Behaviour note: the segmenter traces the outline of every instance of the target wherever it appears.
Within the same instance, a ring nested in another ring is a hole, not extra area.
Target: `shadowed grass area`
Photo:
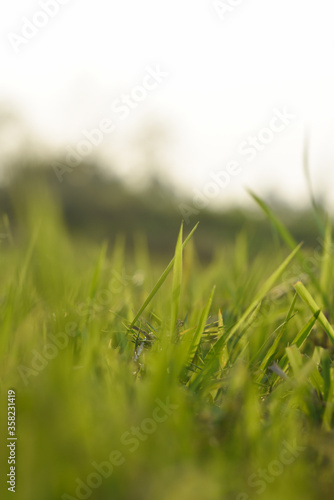
[[[264,242],[255,258],[249,257],[247,232],[238,234],[233,247],[221,245],[210,263],[199,262],[189,229],[182,228],[175,236],[175,254],[166,259],[165,269],[152,261],[143,237],[136,239],[131,258],[125,257],[124,240],[118,236],[113,244],[99,246],[83,239],[79,241],[67,234],[60,212],[48,194],[40,193],[35,201],[19,207],[15,239],[7,238],[0,246],[0,300],[1,435],[7,437],[6,407],[8,389],[16,390],[17,474],[16,499],[64,499],[188,500],[305,499],[331,498],[334,484],[333,433],[334,374],[333,359],[333,253],[330,226],[328,222],[322,252],[314,255],[297,243],[261,200],[257,199],[282,238],[282,244],[274,254]],[[1,472],[8,474],[6,444],[2,439]],[[10,494],[2,480],[3,498]]]

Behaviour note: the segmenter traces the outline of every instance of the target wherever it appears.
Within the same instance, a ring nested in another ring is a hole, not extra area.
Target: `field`
[[[7,414],[8,391],[16,391],[10,405],[15,407],[15,457],[16,499],[45,500],[63,499],[186,500],[307,500],[332,498],[334,482],[333,427],[334,379],[333,352],[333,251],[330,221],[319,224],[319,244],[312,249],[300,244],[270,209],[255,197],[267,217],[268,238],[262,241],[256,253],[249,251],[250,232],[240,231],[231,245],[220,241],[210,262],[199,259],[194,239],[199,227],[181,226],[174,236],[174,253],[168,258],[150,255],[144,235],[137,235],[133,248],[127,251],[121,234],[111,243],[99,244],[69,235],[56,204],[47,198],[24,207],[17,213],[18,229],[13,233],[6,217],[2,219],[0,252],[1,378],[1,498],[11,498],[3,477],[10,473]]]

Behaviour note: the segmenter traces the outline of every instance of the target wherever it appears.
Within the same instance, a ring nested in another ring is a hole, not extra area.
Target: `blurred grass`
[[[0,305],[1,329],[0,344],[1,436],[7,436],[5,413],[7,389],[15,388],[17,396],[17,498],[43,500],[78,498],[142,500],[159,499],[207,500],[260,498],[289,500],[331,498],[334,484],[333,431],[334,376],[332,335],[333,287],[333,259],[330,228],[328,223],[323,255],[314,260],[312,275],[305,273],[306,260],[313,256],[313,250],[282,242],[273,253],[269,235],[258,242],[256,253],[249,251],[249,231],[239,231],[224,245],[219,239],[210,261],[200,259],[193,241],[198,228],[186,247],[183,243],[191,230],[179,228],[173,233],[169,258],[152,259],[143,235],[137,235],[133,246],[126,254],[124,238],[115,236],[110,243],[70,234],[56,195],[40,183],[30,190],[14,189],[15,231],[0,245]],[[76,492],[79,477],[86,485],[88,476],[96,471],[93,464],[108,461],[112,450],[119,450],[125,461],[88,494]],[[159,401],[174,405],[164,419],[156,420],[153,432],[148,421],[155,413]],[[1,441],[1,473],[7,473],[5,440]]]

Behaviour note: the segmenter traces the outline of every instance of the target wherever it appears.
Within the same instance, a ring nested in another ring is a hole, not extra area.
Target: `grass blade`
[[[140,316],[146,308],[158,291],[165,281],[173,267],[175,258],[174,256],[160,277],[158,281],[151,291],[141,307],[135,316],[129,328],[130,329],[133,327]],[[189,234],[185,240],[182,245],[182,250],[183,250],[192,236],[196,229],[199,223],[197,223]]]
[[[182,222],[176,246],[174,259],[173,276],[172,294],[171,315],[171,331],[172,335],[173,335],[177,320],[179,308],[181,288],[182,278],[182,257],[183,249],[182,245],[183,235],[183,222]]]
[[[274,285],[282,275],[289,264],[295,256],[300,250],[301,244],[299,244],[279,267],[267,280],[256,295],[253,301],[230,331],[227,340],[231,338],[257,306],[260,301],[261,301]]]
[[[305,287],[302,282],[297,282],[294,287],[298,294],[304,302],[309,308],[313,314],[318,314],[318,320],[321,325],[329,337],[332,343],[334,344],[334,331],[321,309],[315,301],[311,295]]]
[[[203,310],[197,327],[192,340],[189,351],[189,363],[192,363],[197,351],[198,347],[200,343],[202,334],[204,330],[205,326],[210,310],[216,286],[213,286],[211,293],[207,302]]]
[[[256,203],[257,203],[267,216],[269,220],[278,232],[283,240],[291,250],[295,248],[297,244],[296,241],[288,230],[284,225],[276,216],[263,200],[256,196],[253,192],[249,191],[249,193],[252,197]],[[298,253],[297,256],[301,266],[301,270],[307,274],[316,288],[319,293],[320,292],[325,303],[326,298],[322,292],[317,278],[314,273],[309,267],[307,263],[302,254]]]
[[[283,224],[275,215],[272,211],[267,205],[267,204],[251,191],[249,190],[248,192],[263,211],[266,215],[272,224],[274,226],[285,242],[293,250],[297,245],[297,243],[286,227]]]

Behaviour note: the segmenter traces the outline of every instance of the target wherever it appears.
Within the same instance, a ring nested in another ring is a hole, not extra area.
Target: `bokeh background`
[[[86,235],[102,238],[120,230],[126,233],[142,229],[148,233],[151,246],[159,251],[170,248],[168,244],[182,218],[188,223],[204,222],[197,238],[208,256],[223,223],[227,236],[238,231],[255,206],[246,189],[251,189],[281,210],[297,232],[303,227],[301,238],[308,241],[313,219],[307,211],[312,203],[332,212],[334,208],[331,192],[334,153],[332,137],[334,109],[333,90],[334,72],[331,60],[334,38],[332,27],[334,7],[330,0],[315,4],[312,0],[269,2],[264,0],[216,1],[212,0],[156,2],[152,0],[117,2],[78,0],[17,0],[1,7],[0,152],[1,209],[12,217],[15,211],[10,192],[16,182],[32,195],[37,178],[45,177],[54,194],[61,202],[66,220],[73,231],[84,230]],[[231,176],[223,187],[209,187],[213,175],[226,169],[230,162],[238,162],[237,174]],[[271,133],[268,127],[278,110],[292,117],[279,132]],[[253,230],[260,230],[261,221],[256,218],[254,224],[247,219]],[[96,132],[102,123],[108,124],[108,133]],[[261,139],[248,150],[249,141]]]

